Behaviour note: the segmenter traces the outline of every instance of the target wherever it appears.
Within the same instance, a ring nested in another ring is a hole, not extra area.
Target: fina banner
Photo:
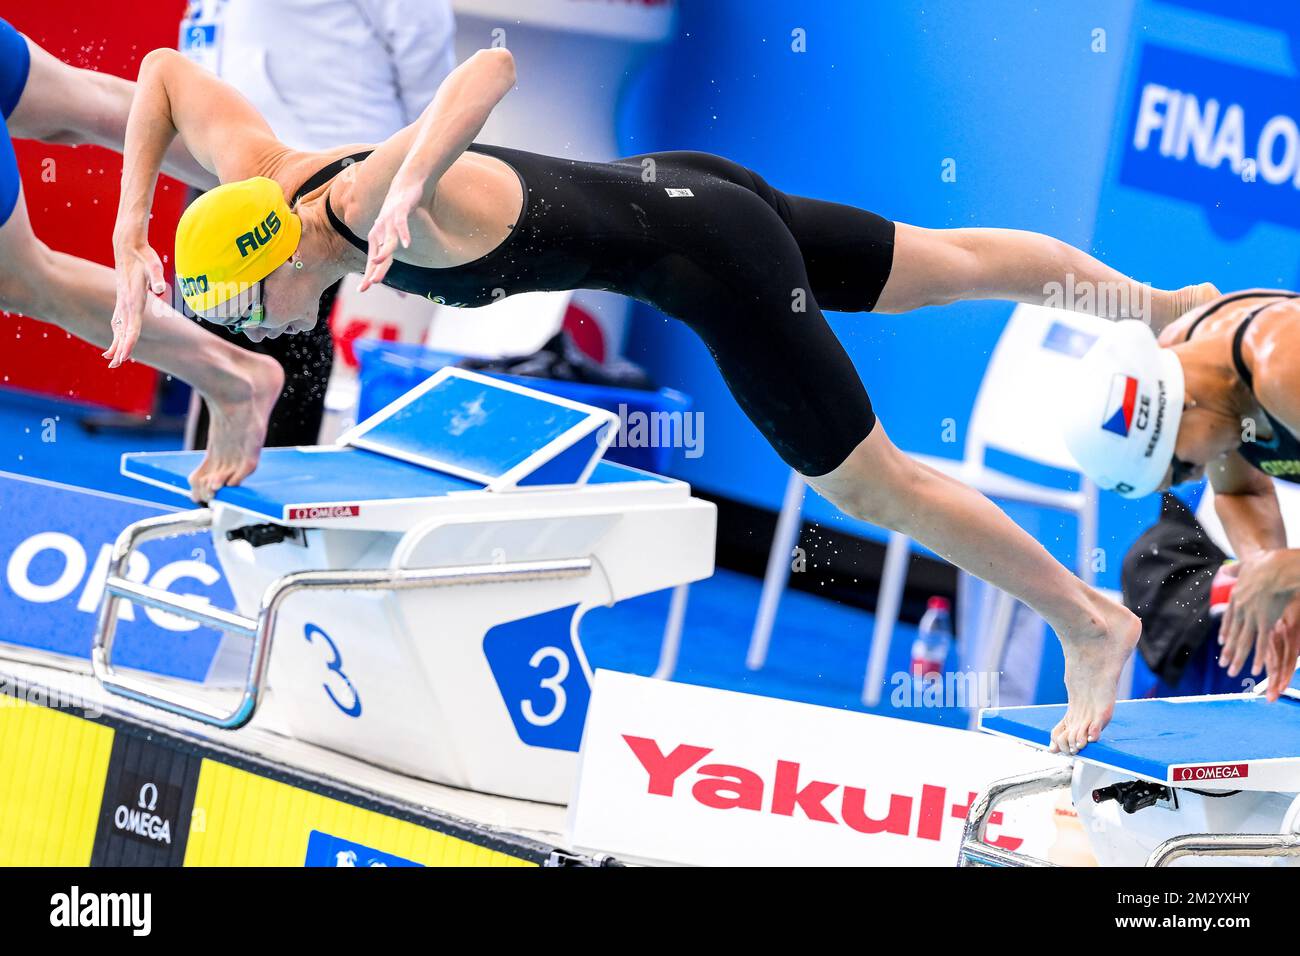
[[[1126,185],[1199,204],[1213,215],[1225,215],[1249,222],[1265,221],[1300,229],[1300,81],[1268,72],[1225,63],[1149,44],[1141,52],[1128,124],[1127,142],[1119,179]]]
[[[991,736],[925,724],[600,670],[596,676],[582,747],[579,780],[570,811],[568,838],[575,849],[605,852],[631,861],[707,865],[956,865],[965,816],[980,790],[999,778],[1066,765],[1066,760]],[[1066,841],[1051,796],[1015,802],[992,818],[987,835],[995,845],[1049,859]]]
[[[0,472],[0,642],[88,660],[113,544],[124,527],[138,520],[176,510],[142,501]],[[197,681],[207,679],[221,641],[221,634],[164,612],[125,604],[120,615],[114,665]],[[198,602],[233,608],[233,599],[214,554],[208,534],[150,542],[128,572],[130,579],[180,594],[192,594]]]

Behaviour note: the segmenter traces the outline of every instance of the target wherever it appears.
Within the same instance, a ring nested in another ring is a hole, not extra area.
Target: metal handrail
[[[1213,834],[1204,833],[1182,835],[1165,840],[1153,850],[1146,863],[1148,867],[1166,867],[1177,859],[1188,857],[1300,857],[1300,834]]]
[[[1055,864],[1034,856],[992,846],[986,843],[986,831],[989,820],[999,806],[1011,800],[1071,787],[1073,769],[1066,767],[1011,777],[996,781],[983,791],[967,813],[957,866],[1004,866],[1047,867]]]
[[[958,862],[959,866],[997,866],[1042,867],[1055,865],[1037,857],[992,846],[985,842],[987,825],[992,815],[1000,805],[1011,800],[1069,787],[1073,778],[1070,768],[1060,768],[1044,773],[1028,774],[997,781],[980,795],[968,812]],[[1184,857],[1300,857],[1300,834],[1218,834],[1203,833],[1178,836],[1165,840],[1151,852],[1146,863],[1147,867],[1162,867]]]
[[[474,584],[569,579],[589,574],[594,566],[591,558],[579,558],[412,569],[314,570],[289,573],[273,581],[263,594],[256,619],[220,609],[194,606],[191,599],[127,580],[125,576],[131,553],[143,542],[211,530],[212,514],[207,508],[146,519],[127,526],[114,544],[91,657],[93,675],[107,691],[199,722],[230,730],[246,725],[255,713],[265,688],[276,618],[284,602],[294,593],[309,590],[405,590]],[[117,672],[111,662],[121,600],[143,604],[220,630],[253,638],[253,646],[243,692],[235,709],[224,709],[191,696],[158,689],[153,679]]]

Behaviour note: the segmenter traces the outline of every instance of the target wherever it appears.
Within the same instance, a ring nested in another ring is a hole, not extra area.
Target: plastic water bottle
[[[941,680],[947,659],[953,643],[953,629],[951,615],[951,604],[947,598],[935,596],[928,600],[927,609],[920,622],[918,634],[912,646],[911,658],[912,676],[915,681],[921,684],[936,680]]]

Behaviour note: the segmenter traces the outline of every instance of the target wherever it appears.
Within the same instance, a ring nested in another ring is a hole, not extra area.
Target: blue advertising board
[[[0,642],[88,660],[113,542],[129,523],[173,510],[137,500],[0,472]],[[222,639],[218,632],[154,609],[141,609],[128,604],[122,608],[114,657],[115,665],[200,682],[207,678]],[[128,572],[129,578],[178,594],[192,594],[219,607],[232,608],[234,602],[207,534],[147,543]]]

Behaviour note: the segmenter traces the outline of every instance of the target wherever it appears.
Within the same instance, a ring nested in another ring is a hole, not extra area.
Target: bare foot
[[[1088,743],[1096,741],[1113,714],[1119,677],[1141,634],[1141,621],[1126,608],[1099,595],[1094,595],[1096,618],[1082,630],[1071,632],[1057,629],[1065,654],[1065,678],[1069,702],[1066,715],[1051,733],[1052,752],[1077,753]]]
[[[206,396],[210,416],[206,456],[199,467],[190,475],[191,497],[197,503],[208,502],[221,487],[238,484],[256,468],[264,442],[270,414],[283,388],[284,373],[278,362],[269,357],[247,352],[239,370],[230,376],[230,395]]]
[[[1151,305],[1151,320],[1152,328],[1157,334],[1167,326],[1188,312],[1220,297],[1221,293],[1213,284],[1207,282],[1194,285],[1186,286],[1177,290],[1161,292],[1154,296]]]

